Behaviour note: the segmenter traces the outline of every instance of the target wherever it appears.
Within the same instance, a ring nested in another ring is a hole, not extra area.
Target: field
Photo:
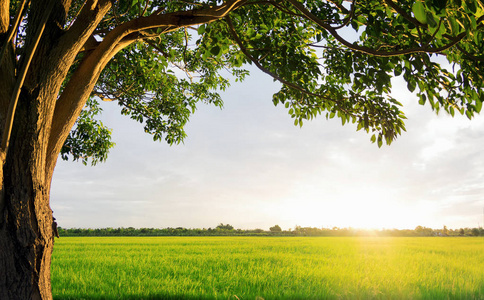
[[[72,238],[64,237],[56,241],[52,264],[52,282],[54,299],[267,299],[484,299],[484,238],[365,238],[339,237],[300,238],[214,237],[94,237]]]

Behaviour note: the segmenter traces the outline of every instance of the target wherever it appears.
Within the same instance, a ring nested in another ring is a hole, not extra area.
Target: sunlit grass
[[[255,299],[259,297],[266,299],[484,299],[484,238],[369,238],[331,237],[309,238],[205,237],[110,237],[70,238],[64,237],[56,241],[52,265],[52,280],[54,299]]]

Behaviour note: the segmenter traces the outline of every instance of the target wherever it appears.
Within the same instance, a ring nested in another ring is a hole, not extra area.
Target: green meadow
[[[461,237],[457,238],[427,237],[419,238],[359,237],[63,237],[56,241],[52,262],[52,284],[54,299],[484,299],[484,238]]]

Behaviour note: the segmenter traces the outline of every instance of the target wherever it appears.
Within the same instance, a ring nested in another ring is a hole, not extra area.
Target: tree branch
[[[327,1],[332,3],[342,11],[343,13],[347,14],[350,12],[341,4],[337,2],[339,1],[329,0]],[[350,2],[350,0],[346,0],[346,2]]]
[[[459,45],[456,45],[457,49],[463,53],[466,57],[475,62],[483,62],[484,60],[484,58],[482,57],[478,57],[470,53],[464,49]]]
[[[5,0],[0,2],[0,35],[4,34],[8,31],[10,22],[10,10],[9,12],[10,6],[10,2],[9,0]]]
[[[287,0],[297,9],[304,14],[306,18],[314,22],[325,29],[327,31],[338,41],[349,49],[367,54],[374,56],[385,57],[398,56],[407,54],[422,53],[439,53],[452,47],[464,38],[467,34],[465,31],[455,37],[449,39],[452,41],[448,44],[437,48],[433,48],[428,46],[424,47],[417,47],[405,49],[394,51],[379,51],[365,46],[361,46],[356,44],[351,43],[338,34],[337,30],[336,30],[329,25],[323,22],[309,11],[300,3],[296,0]]]
[[[267,74],[276,80],[282,83],[289,88],[291,88],[301,92],[307,95],[315,97],[334,104],[338,111],[342,112],[347,115],[361,120],[363,118],[368,119],[369,116],[376,118],[380,114],[388,114],[388,111],[378,112],[369,112],[365,109],[363,113],[358,114],[357,110],[352,111],[352,107],[348,107],[348,103],[345,103],[345,100],[349,100],[349,98],[343,97],[340,99],[333,99],[325,95],[315,93],[311,92],[300,86],[284,79],[262,66],[259,61],[252,56],[242,42],[236,31],[230,16],[226,16],[225,18],[231,34],[243,53],[263,72]],[[363,96],[356,93],[354,103],[365,103],[366,101]],[[396,134],[395,131],[389,130],[384,134],[386,138],[394,138]],[[310,108],[318,107],[311,103],[304,103]],[[369,128],[368,121],[366,121],[364,127]]]
[[[253,57],[245,47],[242,42],[242,41],[236,32],[230,17],[226,15],[225,19],[228,25],[229,30],[243,53],[263,72],[290,88],[297,90],[305,94],[319,98],[336,103],[340,103],[342,101],[329,98],[323,95],[314,93],[309,91],[302,87],[286,80],[274,73],[263,67],[258,60]],[[348,114],[353,115],[349,112],[342,109],[341,110]]]
[[[54,1],[50,1],[43,14],[41,21],[37,30],[34,38],[32,42],[29,46],[26,52],[26,56],[23,64],[19,72],[16,84],[10,101],[10,105],[8,111],[6,119],[5,128],[3,132],[2,139],[0,147],[0,151],[3,155],[7,156],[9,142],[16,108],[21,90],[28,70],[32,59],[39,43],[41,37],[43,33],[48,19],[51,13],[52,9],[54,5]]]
[[[354,16],[354,15],[356,8],[356,0],[354,0],[352,1],[351,10],[349,14],[345,19],[341,25],[336,27],[333,27],[333,29],[340,29],[348,25]]]
[[[8,153],[8,149],[12,127],[19,96],[28,70],[31,62],[40,40],[53,7],[54,2],[52,0],[44,12],[40,23],[33,40],[29,46],[24,62],[19,72],[18,76],[10,102],[3,131],[1,144],[0,145],[0,168],[2,168]],[[3,213],[5,205],[5,190],[0,186],[0,224],[3,224]],[[3,171],[1,171],[2,177],[3,180]]]
[[[402,9],[395,3],[391,0],[385,0],[385,3],[392,8],[406,19],[417,27],[421,27],[428,28],[428,26],[429,25],[420,23],[417,19],[414,18],[404,10]]]
[[[5,53],[8,46],[14,37],[25,11],[24,10],[27,5],[28,7],[29,0],[23,0],[19,7],[18,8],[17,13],[13,22],[11,26],[8,31],[8,35],[1,47],[0,52],[0,64],[3,60],[3,57]],[[8,1],[5,2],[8,3]]]
[[[82,101],[76,98],[76,94],[73,93],[71,97],[67,96],[69,84],[76,86],[73,80],[79,80],[77,88],[82,89],[86,81],[81,78],[90,78],[94,71],[82,69],[81,71],[86,73],[76,75],[81,67],[76,70],[57,101],[53,112],[52,123],[47,151],[46,166],[46,176],[52,174],[58,154],[73,125],[84,105],[87,98]],[[97,44],[92,36],[93,32],[104,16],[108,12],[112,5],[111,0],[87,0],[77,18],[66,32],[61,38],[58,44],[60,49],[58,51],[62,52],[61,57],[61,61],[69,66],[78,54],[87,46],[91,47]],[[71,125],[66,135],[61,134],[63,130],[63,123],[67,123]],[[76,116],[70,115],[76,111],[76,106],[80,106],[79,111]],[[83,61],[90,56],[87,53]]]
[[[218,6],[202,9],[164,14],[153,14],[149,16],[137,18],[122,24],[110,31],[94,50],[87,54],[65,87],[56,104],[47,154],[46,175],[54,168],[56,159],[64,142],[93,89],[102,71],[109,61],[121,50],[137,40],[144,39],[142,32],[151,29],[163,29],[163,33],[170,32],[185,27],[213,22],[224,17],[229,13],[244,4],[248,0],[229,0]],[[81,20],[77,20],[70,29],[73,30],[82,24]],[[92,10],[97,8],[94,1],[91,1],[91,5],[88,9]]]

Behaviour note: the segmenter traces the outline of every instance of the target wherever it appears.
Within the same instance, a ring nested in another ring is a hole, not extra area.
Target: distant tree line
[[[65,228],[59,227],[58,232],[60,236],[398,236],[407,237],[430,236],[484,236],[484,228],[471,228],[449,229],[445,226],[441,229],[434,229],[422,226],[418,226],[414,229],[391,229],[371,230],[348,228],[340,228],[336,227],[330,228],[303,227],[297,226],[293,229],[284,230],[278,225],[272,226],[269,230],[257,229],[236,229],[229,224],[220,224],[214,228],[185,228],[181,227],[173,228],[136,228],[132,227],[108,228]]]

